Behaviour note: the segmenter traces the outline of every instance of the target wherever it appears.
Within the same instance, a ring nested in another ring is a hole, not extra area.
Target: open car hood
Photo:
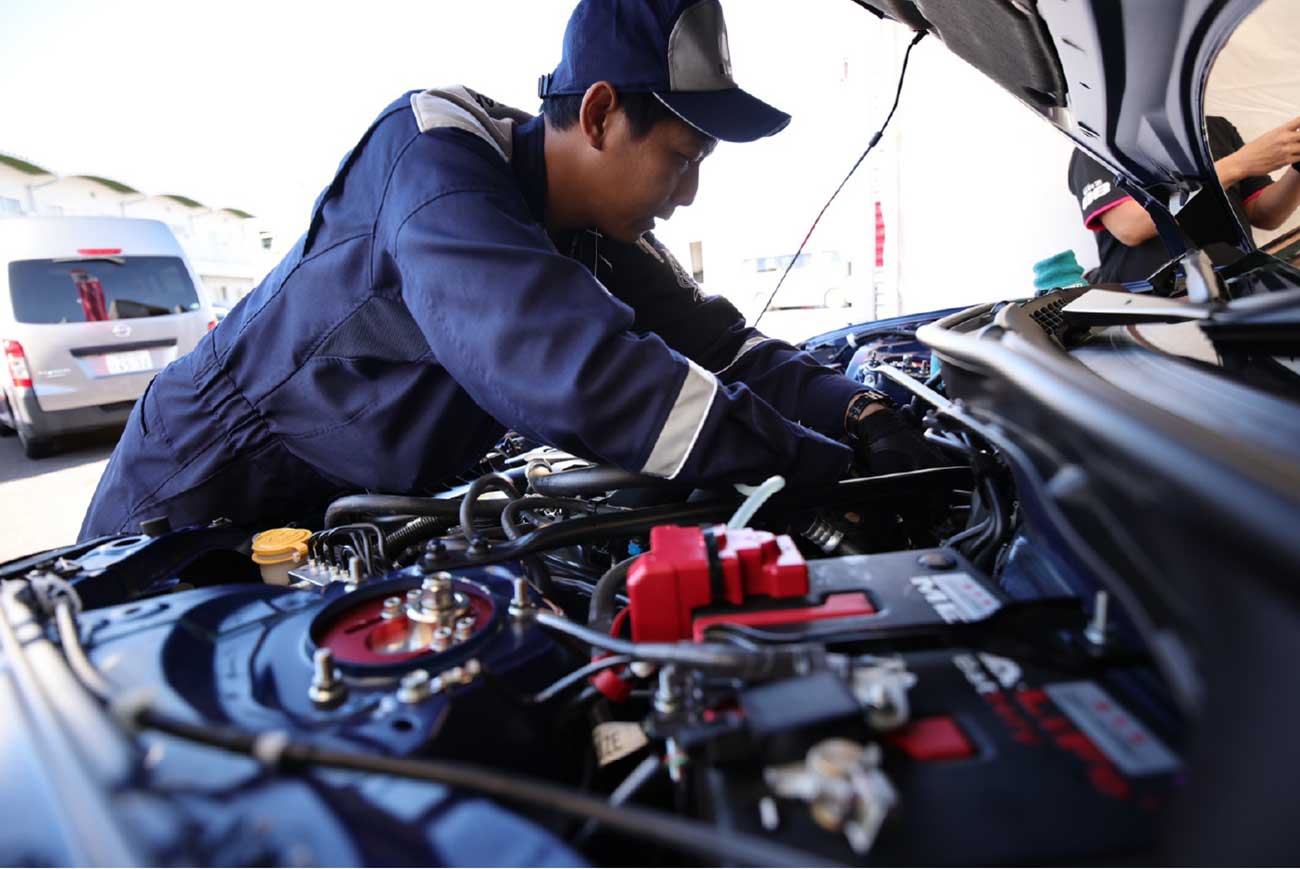
[[[1144,0],[1133,4],[1108,0],[854,0],[871,11],[930,34],[1048,120],[1119,176],[1120,183],[1152,213],[1167,243],[1201,249],[1219,241],[1247,251],[1254,246],[1250,235],[1237,221],[1220,186],[1202,129],[1205,85],[1216,54],[1241,22],[1261,0]],[[1179,217],[1185,208],[1194,208],[1201,218],[1190,232]]]

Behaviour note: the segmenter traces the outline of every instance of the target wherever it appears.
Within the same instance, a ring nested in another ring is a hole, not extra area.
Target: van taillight
[[[215,318],[208,323],[207,327],[207,331],[211,331],[216,328],[218,322]]]
[[[4,350],[10,373],[15,387],[22,387],[31,388],[33,385],[23,349],[19,342],[7,339],[3,341]]]

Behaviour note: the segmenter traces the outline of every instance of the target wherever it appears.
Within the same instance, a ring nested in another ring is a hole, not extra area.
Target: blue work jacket
[[[542,121],[458,87],[407,94],[386,108],[345,159],[314,207],[308,230],[283,260],[195,349],[160,372],[137,404],[86,515],[81,538],[136,529],[142,519],[166,515],[176,527],[223,517],[254,528],[318,515],[330,498],[348,492],[427,493],[471,466],[509,429],[588,459],[695,485],[756,481],[778,472],[795,484],[836,480],[847,468],[851,451],[828,436],[843,435],[843,411],[861,385],[815,363],[808,355],[746,327],[740,313],[721,297],[708,297],[652,236],[624,245],[589,230],[553,240],[542,224],[546,190]]]

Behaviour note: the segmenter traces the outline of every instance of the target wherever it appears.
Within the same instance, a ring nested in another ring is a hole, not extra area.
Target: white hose
[[[746,499],[727,523],[727,527],[733,529],[747,527],[752,518],[770,497],[782,489],[785,484],[785,478],[779,475],[774,475],[756,487],[744,486],[737,484],[736,489],[743,494],[748,495]]]

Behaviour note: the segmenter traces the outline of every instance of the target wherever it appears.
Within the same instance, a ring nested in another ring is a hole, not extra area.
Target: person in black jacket
[[[1300,118],[1295,118],[1246,144],[1234,126],[1223,117],[1208,116],[1206,122],[1208,141],[1218,177],[1241,224],[1268,230],[1279,228],[1300,206],[1300,139]],[[1158,235],[1153,220],[1141,206],[1113,182],[1114,174],[1079,149],[1074,151],[1069,167],[1069,187],[1079,202],[1085,226],[1096,233],[1100,263],[1093,280],[1098,283],[1137,281],[1150,277],[1171,259]],[[1275,183],[1268,174],[1289,164],[1293,167]]]

